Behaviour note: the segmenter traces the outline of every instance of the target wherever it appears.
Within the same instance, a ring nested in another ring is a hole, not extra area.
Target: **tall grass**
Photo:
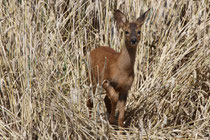
[[[208,139],[210,127],[209,123],[210,115],[210,69],[209,28],[210,24],[209,5],[207,0],[194,1],[190,0],[135,0],[131,1],[123,0],[119,1],[103,0],[60,0],[56,1],[32,0],[7,1],[0,0],[0,139],[7,139],[121,139]],[[130,21],[148,9],[152,9],[142,29],[142,38],[139,44],[135,68],[135,81],[129,94],[127,103],[125,123],[127,127],[125,130],[118,130],[108,123],[105,107],[103,101],[104,95],[100,85],[93,99],[94,105],[93,116],[89,117],[86,105],[87,95],[90,91],[90,87],[87,81],[88,58],[88,52],[99,45],[107,45],[119,51],[123,37],[116,27],[113,17],[114,10],[119,9],[128,15]]]

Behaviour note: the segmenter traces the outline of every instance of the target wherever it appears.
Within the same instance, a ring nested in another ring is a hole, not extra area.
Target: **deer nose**
[[[135,45],[137,41],[137,39],[136,38],[132,38],[130,41],[132,45]]]

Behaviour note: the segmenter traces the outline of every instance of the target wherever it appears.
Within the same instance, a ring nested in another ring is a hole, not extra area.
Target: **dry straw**
[[[209,139],[210,127],[209,123],[210,115],[210,69],[209,28],[210,24],[209,5],[207,0],[194,1],[190,0],[135,0],[131,1],[123,0],[115,2],[108,0],[59,0],[55,1],[33,0],[6,1],[0,0],[0,139],[107,139]],[[139,45],[135,68],[135,81],[129,94],[129,98],[127,102],[125,124],[129,127],[124,130],[119,130],[108,123],[105,107],[103,101],[104,93],[99,85],[97,92],[93,97],[94,104],[93,117],[89,118],[86,105],[87,95],[91,90],[87,80],[88,62],[87,57],[90,50],[100,45],[109,45],[119,52],[122,39],[121,31],[117,31],[113,17],[113,12],[117,8],[127,14],[130,20],[138,16],[149,8],[151,8],[150,14],[142,29],[142,38]]]

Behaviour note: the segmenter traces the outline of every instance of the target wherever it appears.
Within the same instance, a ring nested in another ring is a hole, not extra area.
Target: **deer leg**
[[[108,114],[110,115],[111,113],[111,101],[107,95],[106,95],[104,99],[104,100]],[[106,94],[108,94],[107,92]]]
[[[120,127],[124,127],[124,123],[123,125],[124,122],[125,108],[127,96],[127,93],[123,93],[125,94],[120,94],[119,96],[118,107],[119,113],[118,120],[118,124]]]
[[[116,107],[118,100],[118,95],[115,90],[110,84],[108,81],[104,81],[102,87],[103,85],[103,87],[106,91],[107,97],[105,97],[105,101],[106,107],[109,107],[108,112],[110,112],[109,122],[112,124],[114,124],[114,120],[115,120],[114,118]],[[110,100],[111,102],[111,112],[110,109]],[[109,100],[107,99],[108,97],[109,99]]]
[[[93,102],[91,98],[91,93],[89,93],[87,103],[86,104],[89,110],[89,117],[91,117],[92,110],[93,106]],[[93,95],[95,93],[96,89],[96,87],[93,87]]]
[[[92,107],[93,109],[93,103],[90,98],[92,97],[88,97],[87,103],[86,103],[89,110],[89,117],[91,117]]]
[[[125,108],[125,101],[119,101],[118,104],[119,110],[118,123],[119,126],[122,127],[124,126],[123,121],[124,123]]]

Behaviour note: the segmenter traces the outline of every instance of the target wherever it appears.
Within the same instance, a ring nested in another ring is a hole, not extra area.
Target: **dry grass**
[[[77,0],[59,0],[55,2],[43,0],[26,0],[12,1],[0,0],[0,139],[116,139],[209,139],[210,129],[210,62],[209,32],[210,20],[208,0],[193,1],[189,0],[140,0],[113,2],[109,0],[105,1]],[[88,118],[88,110],[85,104],[87,95],[90,89],[87,80],[87,52],[95,48],[96,44],[108,45],[119,51],[122,38],[116,28],[113,18],[113,11],[117,8],[121,9],[131,19],[150,8],[152,9],[148,18],[142,29],[142,39],[139,45],[135,68],[135,81],[129,94],[126,110],[126,118],[125,123],[129,127],[125,130],[119,130],[108,124],[105,107],[103,101],[100,86],[94,98],[94,109],[92,118]]]

